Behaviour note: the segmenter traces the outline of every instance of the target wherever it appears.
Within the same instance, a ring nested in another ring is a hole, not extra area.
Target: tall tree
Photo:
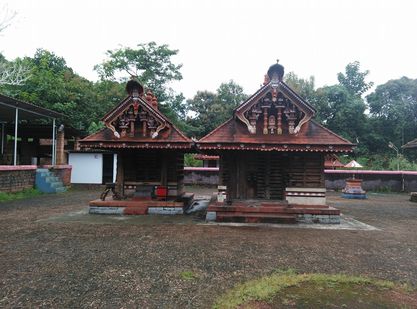
[[[338,78],[339,84],[345,87],[351,94],[355,95],[360,96],[367,91],[373,86],[373,82],[366,82],[365,80],[369,73],[369,70],[366,70],[363,72],[360,71],[360,64],[357,60],[353,62],[348,64],[345,68],[345,73],[338,73]]]
[[[97,121],[102,115],[102,109],[95,93],[93,83],[82,77],[74,73],[72,69],[67,66],[65,59],[43,49],[38,49],[33,57],[27,57],[15,60],[21,62],[30,69],[31,74],[24,85],[2,85],[0,88],[1,92],[16,98],[30,102],[36,105],[54,110],[62,113],[66,116],[64,120],[66,124],[69,124],[77,128],[86,130],[92,122]]]
[[[15,61],[13,62],[7,61],[5,57],[0,53],[0,85],[22,85],[29,77],[29,69],[19,61]],[[0,33],[10,26],[12,21],[15,17],[17,13],[9,8],[6,3],[2,5],[0,2]]]
[[[381,133],[384,138],[384,142],[383,146],[386,148],[387,143],[391,141],[398,146],[400,146],[417,137],[417,79],[411,79],[403,76],[402,78],[388,81],[387,83],[377,86],[376,90],[366,97],[369,105],[370,114],[375,126],[374,129]]]
[[[366,107],[362,99],[353,95],[344,87],[340,85],[336,85],[332,86],[327,86],[317,89],[315,105],[319,111],[319,114],[323,123],[331,130],[354,142],[358,142],[363,132],[366,121],[365,111]]]
[[[188,134],[199,138],[205,135],[232,116],[233,114],[233,110],[248,97],[243,91],[243,88],[232,80],[228,82],[221,84],[215,93],[204,91],[198,91],[194,98],[187,100],[187,109],[194,115],[188,118],[187,122],[189,126]]]
[[[293,90],[309,103],[313,102],[315,99],[315,80],[314,76],[310,76],[308,79],[304,79],[299,77],[293,72],[288,72],[290,73],[285,74],[285,80],[284,78],[285,83],[289,85]]]
[[[124,82],[131,76],[137,77],[141,83],[151,90],[157,97],[160,104],[160,109],[171,118],[177,125],[181,126],[186,114],[185,107],[185,99],[181,93],[177,93],[168,85],[173,81],[182,80],[182,75],[180,71],[182,64],[176,64],[172,62],[172,57],[178,54],[178,50],[170,49],[167,44],[159,45],[153,42],[143,44],[138,44],[136,49],[127,47],[107,51],[108,59],[100,64],[95,66],[95,68],[102,80],[106,80]]]

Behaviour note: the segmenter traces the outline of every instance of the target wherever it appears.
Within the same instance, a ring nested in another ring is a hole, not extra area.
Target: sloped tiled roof
[[[230,149],[263,150],[277,150],[288,151],[292,150],[303,151],[351,151],[355,145],[312,120],[305,124],[298,134],[264,135],[261,130],[257,130],[256,134],[248,134],[246,126],[232,118],[198,141],[198,147],[202,149]]]
[[[177,128],[173,124],[168,118],[157,109],[150,104],[149,104],[142,98],[138,98],[137,102],[145,107],[157,118],[165,122],[170,130],[162,130],[156,139],[149,136],[137,136],[133,137],[127,136],[117,138],[110,129],[105,128],[80,140],[80,146],[84,148],[156,148],[163,148],[167,149],[176,148],[181,148],[188,149],[192,147],[193,143],[191,139],[186,136]],[[132,103],[133,98],[129,96],[124,99],[101,119],[106,122],[118,116],[126,110]]]

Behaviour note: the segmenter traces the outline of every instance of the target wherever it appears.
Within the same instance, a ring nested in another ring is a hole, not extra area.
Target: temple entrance
[[[284,191],[286,186],[288,158],[287,155],[276,152],[236,152],[232,153],[225,153],[221,156],[220,171],[222,184],[227,186],[229,197],[233,199],[257,199],[280,200],[284,200]]]
[[[281,200],[284,198],[285,182],[285,158],[281,155],[276,153],[272,153],[261,153],[256,155],[254,159],[254,165],[256,172],[256,182],[255,195],[257,199],[264,199]]]

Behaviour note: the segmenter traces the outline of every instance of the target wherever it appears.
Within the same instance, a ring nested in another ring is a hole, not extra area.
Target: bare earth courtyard
[[[369,194],[369,200],[347,200],[340,198],[338,193],[329,193],[328,198],[329,204],[340,209],[346,218],[352,218],[376,228],[372,230],[356,230],[245,226],[233,226],[205,225],[191,216],[165,217],[119,217],[92,215],[86,213],[88,201],[97,198],[99,191],[74,190],[58,195],[46,195],[31,199],[0,204],[0,307],[95,307],[99,308],[128,307],[151,308],[210,308],[218,296],[238,283],[269,274],[275,270],[292,268],[299,272],[359,275],[408,283],[415,287],[417,283],[417,204],[409,202],[407,194]]]

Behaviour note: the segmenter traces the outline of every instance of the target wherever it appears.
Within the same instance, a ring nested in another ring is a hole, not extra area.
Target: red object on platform
[[[167,197],[168,193],[168,188],[165,186],[157,186],[155,190],[155,194],[157,198],[164,197],[164,198]]]

